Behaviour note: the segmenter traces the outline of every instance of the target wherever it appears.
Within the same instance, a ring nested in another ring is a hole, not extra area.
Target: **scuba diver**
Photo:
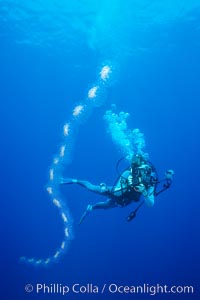
[[[119,177],[116,182],[113,186],[107,186],[104,182],[99,185],[94,185],[87,181],[68,178],[62,178],[60,182],[62,184],[77,184],[87,189],[88,190],[106,197],[108,198],[106,201],[97,203],[92,205],[90,203],[87,207],[79,223],[80,225],[88,213],[96,209],[107,209],[117,207],[124,207],[128,205],[133,202],[138,202],[142,195],[144,199],[134,211],[128,216],[127,221],[131,221],[136,215],[136,213],[141,206],[145,203],[151,208],[154,204],[154,198],[159,194],[170,187],[173,179],[174,171],[172,170],[167,170],[165,173],[165,183],[160,191],[156,193],[156,188],[159,182],[157,172],[154,166],[140,154],[137,154],[132,157],[131,164],[127,169],[125,169]]]

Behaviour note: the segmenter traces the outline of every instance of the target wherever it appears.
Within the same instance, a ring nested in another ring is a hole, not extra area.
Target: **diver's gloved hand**
[[[148,195],[148,193],[144,185],[144,184],[141,183],[137,186],[133,188],[138,192],[139,192],[145,197],[149,196]]]
[[[139,185],[134,187],[134,188],[137,192],[144,193],[142,192],[146,191],[144,184],[140,183]]]

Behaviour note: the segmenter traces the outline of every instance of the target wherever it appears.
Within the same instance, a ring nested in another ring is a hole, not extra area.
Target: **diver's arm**
[[[143,195],[145,202],[148,205],[146,206],[152,207],[154,204],[154,186],[151,186],[146,189],[144,185],[144,184],[140,183],[142,184],[140,184],[134,188],[135,190]]]

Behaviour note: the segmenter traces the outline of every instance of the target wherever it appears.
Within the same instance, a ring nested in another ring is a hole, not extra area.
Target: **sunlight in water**
[[[125,49],[130,49],[129,41],[134,38],[134,44],[136,49],[142,46],[142,42],[155,26],[168,25],[182,18],[192,18],[188,13],[196,9],[200,6],[199,0],[153,0],[109,0],[102,0],[99,6],[99,0],[72,1],[66,0],[31,0],[27,1],[7,0],[0,7],[0,25],[5,26],[15,33],[16,41],[21,44],[34,45],[40,47],[55,48],[55,44],[62,52],[68,51],[68,47],[69,43],[77,49],[78,46],[88,43],[88,47],[99,50],[103,52],[114,51],[122,52]]]

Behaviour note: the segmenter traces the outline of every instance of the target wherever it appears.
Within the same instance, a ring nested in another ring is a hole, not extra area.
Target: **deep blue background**
[[[1,266],[2,278],[1,299],[62,299],[61,295],[45,295],[25,294],[24,285],[28,283],[91,283],[99,285],[106,283],[118,283],[123,285],[144,284],[193,285],[196,290],[196,295],[175,295],[184,299],[199,299],[199,208],[199,127],[200,72],[199,17],[197,12],[196,19],[177,21],[170,25],[165,36],[160,35],[161,27],[152,31],[152,43],[159,45],[151,48],[151,37],[148,42],[151,50],[128,55],[125,59],[121,53],[118,61],[114,60],[113,84],[108,88],[104,106],[95,109],[89,120],[81,126],[75,140],[72,163],[65,171],[65,175],[89,180],[95,183],[104,181],[111,185],[116,178],[115,163],[121,156],[106,132],[103,115],[113,102],[119,109],[130,113],[129,124],[130,128],[138,127],[145,134],[147,150],[161,177],[167,168],[173,168],[175,172],[175,182],[171,189],[158,198],[153,209],[144,207],[132,223],[126,223],[125,219],[133,207],[95,212],[80,227],[76,225],[87,203],[94,203],[101,198],[75,186],[61,188],[74,219],[74,231],[75,237],[63,259],[58,263],[46,269],[37,269],[18,263],[19,257],[23,255],[30,257],[46,257],[55,251],[63,236],[62,223],[56,210],[50,203],[44,189],[47,179],[48,169],[61,141],[61,132],[63,123],[69,119],[73,106],[85,97],[89,86],[96,80],[100,65],[106,57],[106,50],[103,55],[83,45],[81,50],[72,45],[68,54],[48,53],[47,49],[15,44],[14,37],[10,34],[1,36],[0,76],[1,94],[0,124],[1,132],[1,222]],[[107,299],[118,299],[136,297],[136,295],[122,295],[106,295]],[[77,298],[86,299],[102,297],[94,295],[78,295]],[[172,299],[173,295],[158,295],[157,298]],[[141,299],[151,296],[137,295]],[[74,299],[72,294],[65,299]]]

